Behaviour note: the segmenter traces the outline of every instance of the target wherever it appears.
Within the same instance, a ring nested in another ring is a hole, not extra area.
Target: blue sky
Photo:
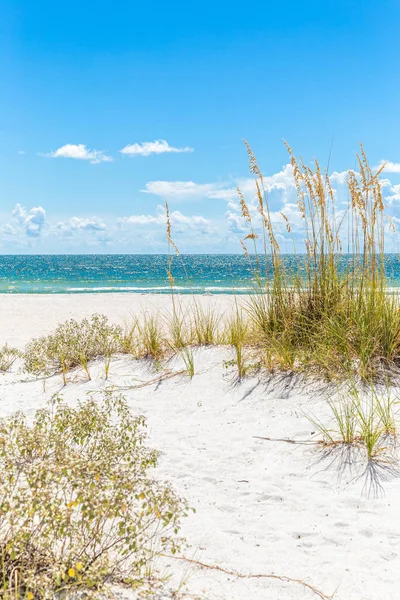
[[[400,130],[399,109],[400,3],[396,0],[273,2],[152,2],[72,0],[65,2],[3,0],[0,6],[0,161],[0,252],[165,252],[163,203],[169,200],[177,240],[183,252],[238,252],[241,232],[234,189],[239,182],[252,199],[243,137],[250,141],[269,183],[274,212],[289,212],[294,201],[287,156],[281,141],[284,137],[307,162],[315,156],[326,165],[332,147],[330,170],[340,173],[353,165],[359,141],[363,141],[373,165],[384,159],[391,161],[385,193],[394,215],[400,218]]]

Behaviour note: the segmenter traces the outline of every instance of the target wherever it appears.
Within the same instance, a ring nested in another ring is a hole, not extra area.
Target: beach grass
[[[383,166],[373,173],[363,148],[357,156],[358,171],[349,170],[346,178],[349,200],[345,208],[336,206],[336,198],[327,172],[323,173],[317,160],[312,168],[296,157],[288,145],[297,193],[297,209],[303,225],[305,254],[301,260],[302,271],[292,273],[284,270],[275,222],[272,218],[264,178],[250,146],[246,143],[251,172],[254,176],[257,201],[256,214],[238,188],[243,220],[248,223],[249,233],[242,241],[242,246],[253,267],[255,289],[247,304],[248,313],[258,331],[262,334],[261,343],[267,353],[269,365],[275,362],[281,369],[308,369],[316,367],[329,376],[351,372],[367,378],[388,367],[396,369],[400,351],[400,313],[397,298],[387,292],[387,281],[384,262],[385,244],[385,230],[393,226],[383,201],[380,177]],[[287,216],[282,213],[288,236],[293,231]],[[261,271],[261,264],[272,265],[268,274]],[[346,255],[346,267],[340,266],[340,257]],[[252,255],[247,248],[251,243]]]
[[[372,383],[360,390],[354,381],[349,383],[347,392],[338,399],[328,401],[331,416],[330,423],[322,422],[319,418],[308,416],[313,425],[323,435],[323,444],[329,448],[341,445],[360,448],[365,450],[367,462],[383,460],[388,462],[388,454],[392,449],[397,436],[398,418],[397,401],[394,397],[390,386],[386,386],[385,390],[378,392]]]

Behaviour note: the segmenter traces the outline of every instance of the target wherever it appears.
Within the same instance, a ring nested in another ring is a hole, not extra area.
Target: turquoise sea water
[[[23,256],[0,256],[0,293],[88,293],[92,292],[171,293],[167,273],[168,257],[164,255],[53,255]],[[248,261],[244,255],[187,255],[182,257],[183,261],[175,256],[173,260],[173,271],[176,291],[182,293],[251,293],[254,288],[253,274]],[[400,260],[398,254],[385,255],[387,274],[389,279],[388,285],[392,287],[400,287]],[[289,273],[304,271],[304,256],[284,255],[282,258],[284,267]],[[338,258],[341,268],[345,268],[349,259],[345,256]],[[265,262],[261,260],[260,268],[264,273],[266,269]]]

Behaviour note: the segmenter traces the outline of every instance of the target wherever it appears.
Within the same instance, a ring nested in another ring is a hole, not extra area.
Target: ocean
[[[169,294],[171,290],[167,272],[168,264],[168,256],[160,255],[10,255],[0,256],[0,293],[29,293],[52,294],[67,293],[71,294],[96,292],[101,293],[120,292]],[[183,255],[181,258],[174,256],[172,260],[172,270],[176,292],[197,294],[212,293],[251,293],[255,288],[253,272],[245,255]],[[389,287],[400,288],[400,260],[398,254],[387,254],[385,260]],[[282,255],[283,268],[290,273],[304,271],[304,255]],[[261,272],[272,269],[261,258],[260,266]],[[344,269],[349,258],[343,255],[338,259]]]

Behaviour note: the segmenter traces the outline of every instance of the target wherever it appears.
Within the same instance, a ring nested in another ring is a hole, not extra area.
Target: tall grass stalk
[[[248,369],[245,351],[245,345],[249,331],[249,324],[247,318],[242,309],[235,303],[235,311],[227,323],[224,336],[225,342],[231,345],[234,351],[235,357],[234,361],[237,367],[239,380],[245,376]]]
[[[187,373],[191,379],[193,378],[195,373],[194,358],[193,351],[190,347],[185,347],[181,349],[181,355],[183,359],[186,369]]]

